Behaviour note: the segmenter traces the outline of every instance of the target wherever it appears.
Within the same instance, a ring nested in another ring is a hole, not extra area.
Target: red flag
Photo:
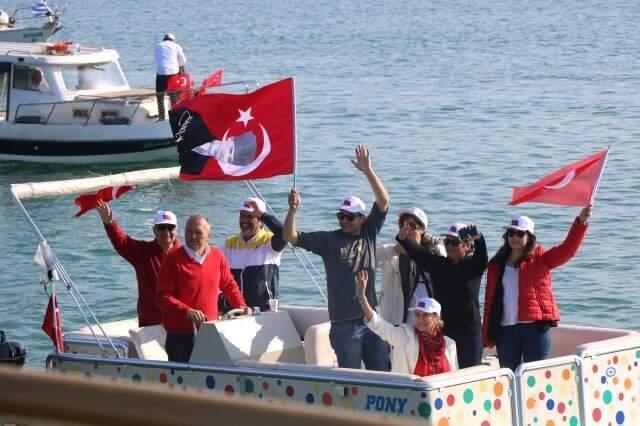
[[[608,148],[587,158],[564,167],[543,178],[531,185],[523,187],[514,187],[510,205],[517,205],[524,202],[535,202],[540,203],[583,207],[591,204],[607,158]]]
[[[215,72],[208,77],[203,82],[196,95],[201,95],[206,94],[206,89],[211,87],[218,86],[222,84],[223,76],[223,69],[219,69],[219,70]]]
[[[257,179],[292,173],[294,165],[295,133],[294,78],[288,78],[258,89],[251,93],[242,95],[217,93],[194,97],[170,112],[170,120],[174,137],[177,143],[181,168],[180,178],[184,180],[236,180]]]
[[[58,350],[60,352],[64,352],[61,321],[60,311],[55,296],[51,294],[42,325],[42,329],[51,339],[54,345]],[[54,321],[54,305],[55,307],[55,324]]]
[[[191,79],[190,74],[186,73],[181,74],[177,74],[170,77],[167,81],[167,92],[179,92],[177,95],[179,101],[172,106],[174,107],[180,103],[180,102],[185,101],[193,97],[194,82]]]
[[[107,202],[120,197],[125,193],[134,188],[134,186],[124,185],[125,186],[111,187],[107,187],[100,190],[94,194],[87,194],[79,196],[75,200],[75,204],[80,207],[80,211],[74,216],[78,217],[90,210],[96,208],[99,200]]]

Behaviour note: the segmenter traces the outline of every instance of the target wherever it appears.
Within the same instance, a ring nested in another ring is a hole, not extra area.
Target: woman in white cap
[[[456,342],[459,368],[466,368],[481,364],[482,358],[481,312],[479,305],[479,291],[483,275],[488,261],[488,257],[484,238],[475,225],[455,223],[443,234],[446,257],[436,256],[430,253],[411,239],[404,228],[400,229],[397,240],[409,256],[424,270],[430,273],[434,288],[434,296],[442,305],[442,316],[445,325],[444,333]]]
[[[424,297],[434,297],[432,281],[428,273],[418,266],[405,252],[401,245],[396,242],[392,244],[381,244],[376,247],[376,262],[382,273],[379,303],[379,312],[385,320],[396,325],[407,323],[411,325],[415,324],[414,313],[408,308],[414,306],[417,300]],[[439,238],[435,237],[427,231],[428,219],[424,211],[416,207],[400,209],[397,213],[399,229],[406,228],[407,236],[412,239],[434,255],[445,256],[445,251]]]
[[[483,343],[485,347],[497,346],[497,352],[501,367],[507,367],[515,370],[520,363],[546,359],[550,353],[551,335],[549,328],[556,325],[560,318],[559,311],[552,291],[550,271],[568,261],[576,254],[586,233],[592,210],[591,206],[584,207],[574,221],[564,241],[560,244],[550,249],[537,245],[533,222],[528,216],[515,216],[506,227],[506,231],[503,236],[504,243],[490,261],[488,267],[484,309],[483,330]]]
[[[419,298],[414,307],[410,308],[415,314],[415,325],[403,324],[396,326],[386,321],[377,314],[370,305],[365,295],[367,284],[368,274],[365,269],[356,274],[356,296],[363,312],[366,321],[367,327],[391,345],[391,371],[393,372],[426,376],[454,371],[458,368],[455,342],[443,334],[443,322],[440,317],[441,306],[434,298]]]

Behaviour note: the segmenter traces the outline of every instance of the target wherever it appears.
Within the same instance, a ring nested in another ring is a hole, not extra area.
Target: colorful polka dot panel
[[[640,350],[636,348],[630,350],[598,355],[584,359],[582,368],[584,397],[588,424],[593,425],[615,426],[622,425],[634,426],[640,424]]]
[[[424,399],[418,407],[418,412],[420,416],[430,420],[432,425],[442,426],[465,425],[477,425],[484,426],[517,424],[516,414],[512,406],[511,397],[515,393],[512,387],[513,383],[511,376],[497,374],[493,377],[451,386],[445,386],[425,392]]]
[[[521,397],[521,401],[524,414],[522,424],[528,426],[543,426],[550,425],[559,426],[563,425],[570,426],[576,426],[584,424],[581,413],[579,383],[578,378],[579,369],[577,360],[561,364],[523,370],[522,376],[518,378]]]
[[[230,397],[241,396],[286,404],[293,403],[321,407],[336,407],[385,416],[405,416],[421,420],[427,424],[441,426],[466,425],[479,425],[486,426],[515,424],[510,396],[513,392],[510,376],[503,376],[496,371],[496,376],[469,383],[451,386],[439,386],[435,389],[422,391],[356,384],[340,384],[316,381],[201,371],[181,370],[151,366],[79,362],[57,359],[55,368],[62,371],[80,373],[88,377],[95,375],[110,376],[115,381],[131,381],[135,383],[159,383],[173,389],[191,392],[221,392]]]

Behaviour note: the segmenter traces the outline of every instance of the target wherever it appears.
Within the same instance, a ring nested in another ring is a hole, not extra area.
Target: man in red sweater
[[[175,215],[168,211],[158,211],[154,218],[153,234],[155,238],[151,241],[136,240],[128,236],[113,218],[113,213],[108,204],[100,199],[97,206],[97,210],[104,225],[107,234],[117,253],[131,264],[135,269],[138,286],[138,301],[137,306],[138,318],[140,327],[158,324],[161,322],[161,314],[157,301],[157,280],[161,265],[169,251],[182,246],[177,239],[177,220]]]
[[[197,215],[189,218],[185,227],[185,246],[170,253],[161,267],[158,283],[158,298],[162,316],[162,323],[167,333],[165,347],[169,360],[175,362],[188,362],[193,348],[195,331],[203,321],[214,321],[218,319],[218,296],[219,290],[234,308],[243,308],[246,314],[251,314],[251,309],[247,307],[238,285],[234,279],[226,259],[219,248],[209,246],[211,227],[207,218],[203,216]]]

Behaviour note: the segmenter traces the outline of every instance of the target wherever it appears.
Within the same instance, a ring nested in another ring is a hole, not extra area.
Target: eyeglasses
[[[350,222],[354,221],[358,215],[352,214],[347,214],[340,212],[339,211],[336,215],[339,221],[346,220]]]
[[[412,230],[416,230],[422,227],[416,223],[414,222],[403,222],[401,225],[401,227],[407,226],[408,227]]]
[[[457,247],[458,246],[461,244],[461,241],[457,239],[453,239],[445,238],[443,242],[444,245],[447,246]]]
[[[173,231],[176,227],[176,225],[168,224],[157,224],[159,225],[155,225],[155,228],[160,231]]]
[[[526,231],[519,230],[513,229],[508,229],[507,231],[507,235],[508,237],[512,237],[515,235],[519,237],[519,238],[523,238],[525,236],[526,232]]]

